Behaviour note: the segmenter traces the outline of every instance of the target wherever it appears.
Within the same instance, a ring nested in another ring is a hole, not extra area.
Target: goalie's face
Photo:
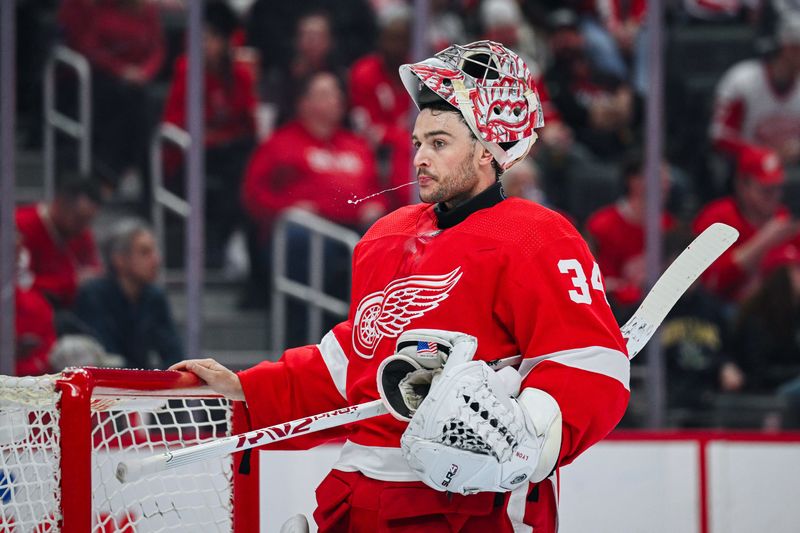
[[[414,164],[419,185],[420,200],[426,203],[444,202],[449,208],[457,206],[476,195],[494,183],[495,179],[491,164],[492,156],[479,144],[457,112],[423,109],[418,115],[412,137],[412,141],[415,149]]]

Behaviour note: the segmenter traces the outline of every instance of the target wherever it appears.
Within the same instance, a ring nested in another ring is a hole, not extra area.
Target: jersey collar
[[[433,208],[437,219],[437,224],[440,229],[445,229],[453,227],[465,220],[470,215],[479,210],[491,207],[497,204],[506,198],[506,196],[501,183],[498,181],[486,189],[463,204],[451,210],[446,207],[443,203],[439,203]]]

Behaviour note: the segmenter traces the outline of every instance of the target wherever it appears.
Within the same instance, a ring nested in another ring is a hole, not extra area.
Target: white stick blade
[[[655,331],[678,300],[684,293],[714,261],[720,257],[737,239],[739,235],[737,230],[723,223],[715,223],[710,226],[689,245],[667,269],[648,294],[634,315],[621,329],[623,335],[627,340],[627,347],[630,359],[635,357],[649,340]]]

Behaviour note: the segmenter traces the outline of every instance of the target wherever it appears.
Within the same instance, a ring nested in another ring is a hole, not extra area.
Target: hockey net
[[[232,405],[205,387],[199,387],[195,376],[177,372],[104,369],[71,369],[57,375],[19,378],[0,376],[0,531],[17,533],[61,531],[70,532],[233,531],[233,464],[231,456],[160,473],[123,485],[113,475],[119,461],[185,447],[231,434]]]

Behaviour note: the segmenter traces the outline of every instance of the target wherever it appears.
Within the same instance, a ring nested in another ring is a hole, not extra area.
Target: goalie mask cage
[[[154,474],[132,483],[122,484],[114,476],[116,464],[124,458],[144,457],[230,435],[248,429],[238,421],[245,419],[237,402],[229,402],[199,383],[193,375],[181,372],[80,368],[49,376],[19,377],[0,376],[0,533],[58,532],[73,533],[200,531],[204,533],[257,531],[259,523],[256,470],[253,476],[239,474],[241,457],[226,457]]]

